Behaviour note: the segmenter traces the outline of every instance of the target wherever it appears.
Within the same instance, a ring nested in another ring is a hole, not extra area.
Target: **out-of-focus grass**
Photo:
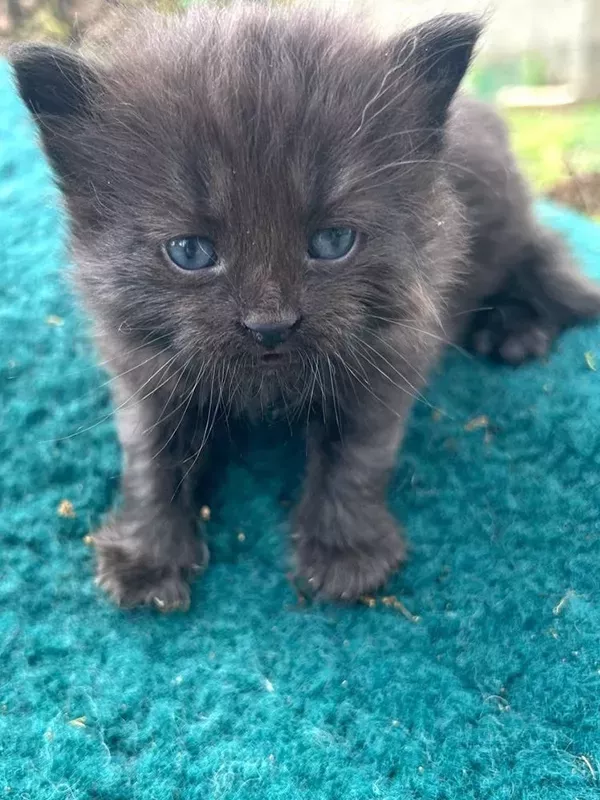
[[[506,110],[505,114],[511,133],[513,145],[520,163],[536,191],[542,193],[575,174],[600,171],[600,103],[548,109],[518,109]]]

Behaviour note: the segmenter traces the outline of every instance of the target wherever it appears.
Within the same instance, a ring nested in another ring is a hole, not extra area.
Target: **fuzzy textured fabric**
[[[12,88],[8,66],[0,68],[0,796],[33,800],[60,798],[107,800],[486,800],[593,800],[600,787],[600,326],[566,333],[550,360],[513,371],[450,353],[424,404],[417,407],[391,492],[393,508],[406,524],[413,551],[407,568],[385,589],[404,603],[358,607],[300,606],[286,578],[287,499],[300,477],[302,448],[277,427],[258,429],[230,465],[210,501],[212,566],[194,588],[191,612],[166,618],[152,611],[120,612],[92,584],[93,555],[82,540],[116,499],[120,461],[106,385],[64,279],[62,240],[55,193],[27,114]],[[548,206],[540,211],[569,237],[584,267],[600,276],[600,227]]]

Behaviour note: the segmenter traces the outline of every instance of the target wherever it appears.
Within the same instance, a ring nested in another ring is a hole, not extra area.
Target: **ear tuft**
[[[476,43],[483,29],[482,19],[472,14],[446,14],[437,17],[412,29],[406,34],[402,55],[406,58],[406,47],[412,50],[410,58],[415,74],[426,83],[430,98],[430,114],[434,123],[443,125],[448,107],[458,88],[469,66]]]

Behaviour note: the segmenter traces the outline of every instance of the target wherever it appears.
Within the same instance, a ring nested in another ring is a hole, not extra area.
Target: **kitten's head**
[[[480,28],[476,19],[461,15],[441,17],[384,43],[337,17],[302,11],[276,11],[249,5],[230,11],[198,9],[170,19],[148,15],[123,41],[89,57],[46,46],[28,46],[15,52],[13,61],[20,92],[37,119],[46,148],[64,190],[72,222],[74,252],[86,301],[105,329],[154,338],[201,370],[208,363],[234,362],[251,376],[274,376],[280,383],[297,378],[314,358],[344,358],[388,317],[415,313],[414,296],[443,287],[455,242],[444,223],[452,204],[445,188],[441,158],[448,107],[468,64]]]

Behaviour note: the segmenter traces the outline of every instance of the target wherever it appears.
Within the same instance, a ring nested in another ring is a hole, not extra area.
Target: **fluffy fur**
[[[383,44],[334,17],[296,10],[275,11],[250,6],[222,12],[203,8],[175,18],[140,17],[133,36],[86,60],[71,52],[28,47],[13,56],[20,92],[35,114],[66,196],[80,289],[96,325],[100,348],[112,367],[125,463],[122,510],[96,537],[99,582],[123,605],[155,602],[162,609],[185,607],[189,601],[189,578],[206,565],[207,551],[195,538],[197,483],[211,440],[230,413],[254,418],[275,407],[310,424],[310,454],[304,493],[294,516],[296,568],[316,593],[351,600],[379,586],[402,559],[405,550],[384,498],[408,414],[446,342],[464,338],[479,351],[513,363],[544,354],[560,329],[600,312],[600,293],[577,274],[559,242],[535,221],[526,189],[509,151],[505,130],[493,111],[472,101],[454,98],[479,34],[479,22],[468,16],[445,16]],[[220,270],[192,274],[176,270],[163,255],[163,241],[186,233],[211,236],[220,255]],[[315,229],[343,225],[359,231],[359,245],[344,262],[318,263],[306,259],[306,240]],[[300,322],[274,360],[243,325],[250,318],[273,323],[291,315]]]

